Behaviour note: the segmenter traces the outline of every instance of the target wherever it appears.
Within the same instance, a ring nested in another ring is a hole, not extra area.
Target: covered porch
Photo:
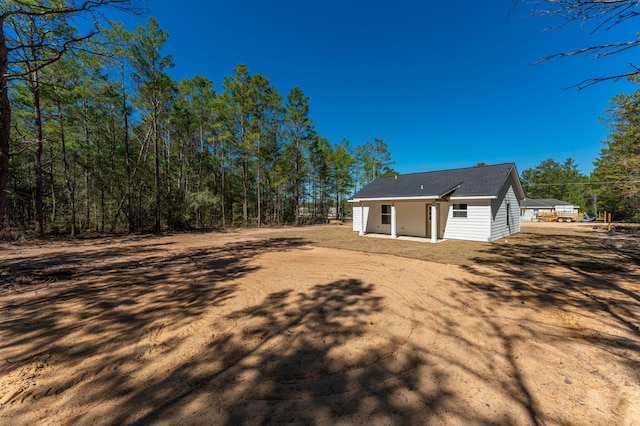
[[[440,212],[444,199],[433,199],[429,200],[421,199],[419,200],[378,200],[374,202],[359,201],[356,205],[358,214],[354,214],[354,225],[357,225],[360,236],[370,235],[398,239],[402,239],[435,243],[442,240],[444,226]],[[400,209],[402,215],[398,214]]]

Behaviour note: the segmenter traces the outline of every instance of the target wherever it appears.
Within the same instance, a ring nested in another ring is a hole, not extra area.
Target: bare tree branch
[[[17,0],[14,0],[14,3],[22,7],[15,9],[10,9],[0,15],[0,25],[10,16],[18,15],[30,17],[41,17],[59,15],[71,15],[83,12],[91,12],[99,8],[106,7],[110,7],[119,10],[131,10],[131,7],[124,7],[132,2],[129,0],[106,0],[75,2],[71,2],[71,6],[56,8],[50,6],[33,4]]]
[[[555,30],[564,27],[576,22],[583,26],[593,24],[593,29],[588,33],[592,35],[598,32],[607,31],[627,21],[640,17],[640,1],[636,0],[535,0],[533,14],[538,15],[557,17],[562,21],[560,25],[551,28]],[[587,56],[598,59],[615,55],[640,46],[640,39],[634,40],[600,44],[563,52],[556,53],[543,57],[533,64],[539,64],[550,60],[576,56]],[[630,64],[632,71],[609,76],[590,78],[584,80],[577,84],[567,87],[582,89],[604,81],[618,80],[640,75],[640,70],[635,64]]]
[[[572,89],[577,89],[581,90],[601,82],[608,81],[617,81],[623,79],[627,79],[636,75],[640,75],[640,69],[634,65],[630,64],[633,68],[635,70],[627,73],[625,73],[611,76],[590,78],[584,80],[579,83],[564,88],[565,90]]]
[[[97,30],[92,32],[82,37],[67,40],[63,44],[51,57],[41,60],[36,64],[31,60],[22,60],[13,62],[18,64],[22,63],[26,65],[25,71],[13,73],[6,78],[9,80],[17,79],[28,75],[33,72],[37,72],[59,60],[62,56],[68,52],[73,45],[89,39],[93,37],[97,34]],[[32,48],[28,46],[25,46],[25,48]],[[35,47],[42,47],[37,45]]]
[[[556,59],[565,57],[576,56],[586,54],[593,54],[593,57],[596,59],[612,55],[631,49],[640,45],[640,40],[625,42],[613,43],[587,47],[566,52],[555,53],[544,57],[535,62],[534,64],[538,64],[552,59]]]

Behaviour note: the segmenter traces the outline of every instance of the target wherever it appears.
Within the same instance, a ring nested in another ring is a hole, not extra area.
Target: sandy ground
[[[621,256],[619,268],[580,268],[536,261],[461,267],[398,257],[309,246],[299,239],[264,237],[257,231],[131,237],[0,246],[0,424],[365,424],[376,425],[439,424],[640,425],[640,271]]]

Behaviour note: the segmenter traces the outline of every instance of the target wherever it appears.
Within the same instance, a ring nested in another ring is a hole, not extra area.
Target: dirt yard
[[[580,224],[529,224],[520,234],[494,243],[442,242],[437,244],[356,236],[347,225],[307,228],[69,240],[0,245],[0,424],[327,424],[407,425],[411,424],[640,425],[640,271],[637,236],[612,234]]]

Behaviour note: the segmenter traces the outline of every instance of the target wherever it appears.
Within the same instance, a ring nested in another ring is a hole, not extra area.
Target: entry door
[[[432,227],[432,215],[431,204],[426,204],[426,238],[431,238],[432,232],[431,233]],[[439,205],[437,203],[436,205],[436,209],[439,209]],[[437,213],[438,217],[439,215],[439,210]]]
[[[426,204],[427,211],[425,213],[425,220],[427,228],[426,236],[427,238],[431,238],[431,204]],[[440,204],[436,202],[436,214],[439,219],[440,215]],[[440,224],[436,222],[436,233],[440,233]],[[440,238],[440,236],[437,237]]]

